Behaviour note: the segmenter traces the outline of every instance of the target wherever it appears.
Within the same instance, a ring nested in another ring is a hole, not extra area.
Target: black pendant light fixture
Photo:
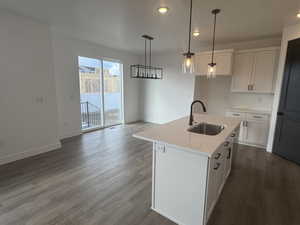
[[[195,54],[190,51],[191,47],[191,34],[192,16],[192,10],[193,4],[192,0],[190,2],[190,10],[189,27],[189,33],[188,38],[189,36],[188,45],[188,52],[187,52],[183,54],[184,58],[182,68],[184,73],[193,73],[194,71],[194,56]]]
[[[163,79],[163,68],[157,67],[152,66],[152,42],[154,39],[155,38],[148,35],[146,35],[146,34],[141,37],[144,39],[145,46],[144,57],[144,62],[143,66],[142,64],[131,65],[130,69],[131,77],[131,78],[150,79]],[[147,57],[147,41],[149,44],[149,57]]]
[[[212,58],[211,63],[208,64],[208,68],[207,77],[210,78],[215,78],[216,75],[217,65],[214,61],[215,42],[216,25],[216,20],[217,14],[221,12],[221,10],[219,9],[215,9],[211,11],[214,16],[214,24],[213,33],[212,50]]]

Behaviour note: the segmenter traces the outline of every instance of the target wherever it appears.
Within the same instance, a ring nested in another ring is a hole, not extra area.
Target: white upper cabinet
[[[277,65],[279,53],[279,48],[275,47],[270,48],[259,49],[249,50],[245,50],[236,52],[235,57],[233,73],[231,92],[240,92],[263,93],[273,93],[274,83],[275,76],[277,71]]]
[[[215,51],[214,61],[217,65],[216,75],[232,75],[232,69],[233,51],[234,50],[231,49],[227,50]],[[211,63],[212,57],[212,52],[199,52],[201,53],[196,53],[195,58],[195,75],[202,75],[206,76],[207,74],[208,68],[208,64]]]
[[[271,93],[273,92],[274,78],[276,74],[277,70],[276,69],[276,64],[277,66],[276,60],[278,53],[279,52],[274,50],[272,51],[266,51],[258,52],[255,54],[254,63],[253,73],[251,82],[252,88],[253,91],[258,92],[264,92]]]
[[[245,90],[248,90],[249,83],[251,82],[251,77],[253,66],[254,59],[254,55],[251,53],[238,53],[235,55],[234,70],[234,76],[232,79],[232,91],[239,91],[241,92]]]

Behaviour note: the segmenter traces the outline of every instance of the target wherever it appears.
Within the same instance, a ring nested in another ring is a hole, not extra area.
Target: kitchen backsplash
[[[227,110],[231,108],[245,108],[265,110],[270,110],[270,112],[272,108],[273,100],[274,95],[270,94],[237,93],[233,93],[230,91],[231,85],[231,76],[220,76],[214,79],[208,79],[204,77],[197,76],[195,82],[194,99],[200,99],[204,101],[207,106],[208,112],[213,114],[224,115]],[[201,112],[201,110],[197,105],[196,111]]]

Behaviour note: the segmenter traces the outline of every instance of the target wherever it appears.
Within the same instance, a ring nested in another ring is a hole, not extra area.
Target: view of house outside
[[[84,57],[79,57],[80,90],[81,104],[81,108],[83,120],[83,127],[89,128],[95,126],[101,126],[102,118],[101,119],[102,97],[101,97],[103,93],[104,97],[104,106],[105,126],[117,124],[121,123],[122,95],[122,78],[121,80],[122,72],[122,64],[116,62],[108,61],[103,60],[103,89],[102,91],[101,78],[102,75],[101,70],[101,61],[97,59],[93,59]],[[86,119],[90,119],[89,124],[87,124]]]

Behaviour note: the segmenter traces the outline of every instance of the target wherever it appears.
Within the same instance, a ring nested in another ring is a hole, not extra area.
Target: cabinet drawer
[[[251,113],[247,113],[247,117],[246,115],[247,120],[263,121],[268,121],[269,119],[269,115],[265,114],[259,114]]]
[[[226,113],[226,116],[231,117],[241,118],[242,119],[246,117],[246,114],[241,112],[236,112],[230,111]]]

